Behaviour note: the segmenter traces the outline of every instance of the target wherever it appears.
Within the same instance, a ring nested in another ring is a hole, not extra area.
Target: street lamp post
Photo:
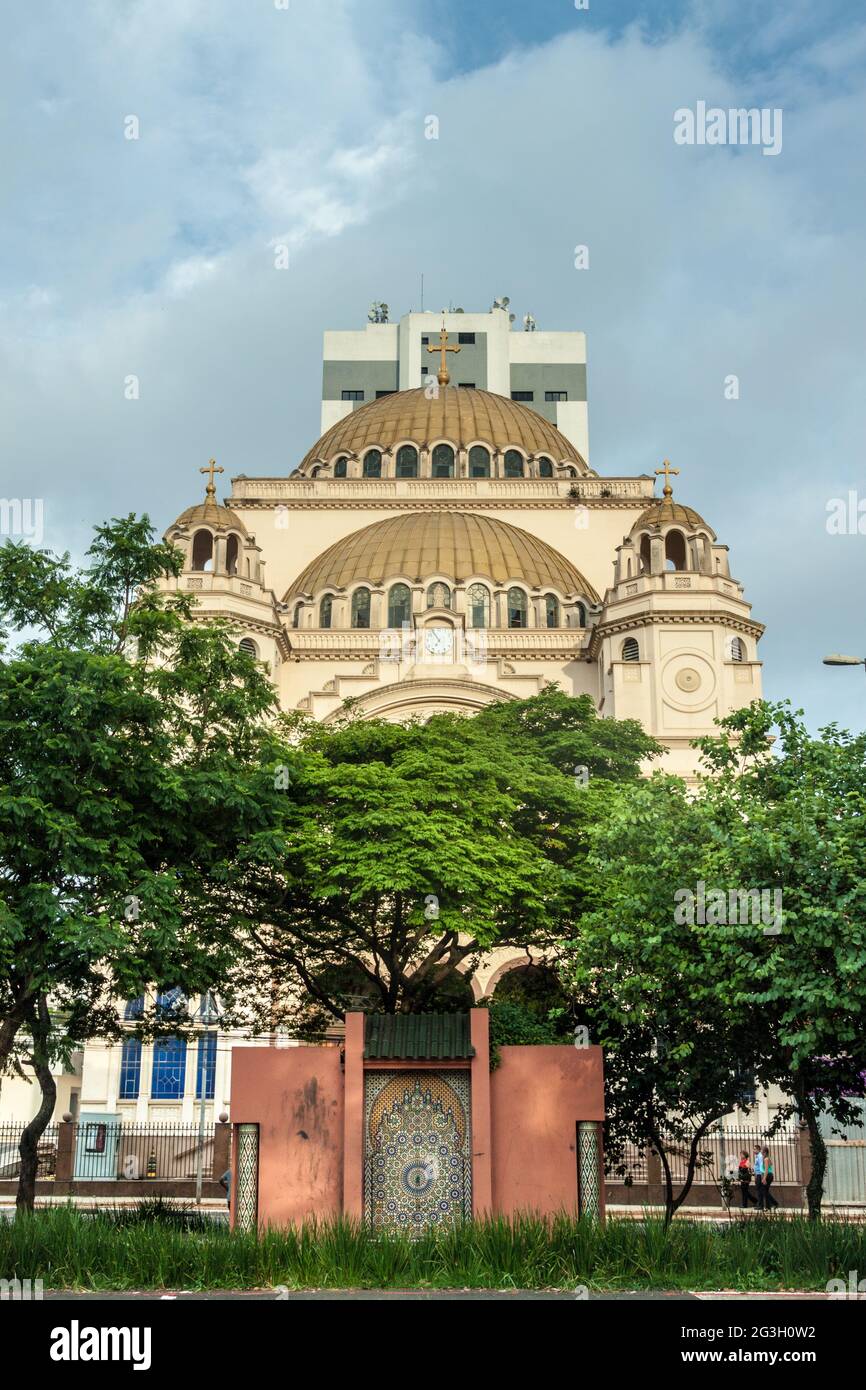
[[[205,1126],[205,1112],[207,1093],[207,1073],[208,1053],[206,1045],[201,1052],[201,1065],[197,1061],[198,1083],[200,1095],[198,1146],[196,1176],[196,1205],[201,1207],[203,1184],[203,1157]],[[209,993],[202,1001],[199,1011],[199,1015],[204,1026],[220,1023],[220,1014],[212,997]],[[201,1034],[201,1038],[208,1038],[210,1034],[209,1030]]]
[[[863,665],[866,672],[866,658],[860,657],[861,658],[835,653],[827,655],[823,659],[823,664],[831,666],[854,666]]]

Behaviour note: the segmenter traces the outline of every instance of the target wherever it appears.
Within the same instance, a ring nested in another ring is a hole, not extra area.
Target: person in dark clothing
[[[757,1206],[757,1199],[750,1190],[750,1183],[752,1174],[749,1164],[749,1155],[747,1150],[741,1150],[738,1168],[738,1179],[741,1185],[742,1207],[747,1208],[750,1202]]]
[[[230,1168],[227,1168],[219,1180],[221,1186],[223,1186],[226,1192],[227,1205],[230,1210],[231,1204],[231,1191],[232,1173]]]

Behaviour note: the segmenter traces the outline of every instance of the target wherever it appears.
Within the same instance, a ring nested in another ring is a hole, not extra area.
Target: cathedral
[[[217,496],[218,463],[206,466],[205,496],[169,526],[165,537],[183,552],[183,572],[163,585],[196,595],[199,615],[229,618],[243,647],[267,666],[284,710],[300,710],[321,721],[338,720],[348,698],[362,717],[405,721],[445,710],[470,715],[491,703],[534,695],[550,682],[572,695],[589,694],[603,717],[636,719],[663,746],[666,769],[690,779],[698,767],[692,739],[713,732],[715,719],[760,696],[759,625],[729,567],[728,550],[697,510],[674,498],[670,463],[627,477],[606,477],[589,465],[583,334],[513,331],[506,301],[485,314],[408,314],[397,325],[378,319],[359,332],[325,334],[321,437],[279,477],[234,476],[222,502]],[[203,1029],[194,1065],[182,1040],[86,1044],[81,1077],[70,1077],[69,1107],[93,1122],[194,1122],[203,1090],[209,1124],[232,1107],[231,1050],[257,1040]],[[469,980],[476,1001],[492,994],[504,973],[527,964],[527,953],[501,948],[487,954]],[[132,1000],[123,1017],[133,1022],[140,1002]]]
[[[379,336],[390,332],[400,376],[379,375],[386,389],[345,388],[340,401],[323,401],[324,433],[283,477],[235,476],[224,502],[218,501],[213,460],[207,469],[206,498],[183,512],[165,534],[185,555],[179,588],[195,593],[201,615],[217,614],[234,622],[244,647],[267,665],[285,710],[301,710],[322,721],[338,718],[347,698],[363,717],[402,720],[448,710],[470,714],[491,702],[532,696],[552,681],[570,695],[590,694],[602,717],[637,719],[663,747],[665,770],[692,778],[698,763],[692,740],[714,730],[714,720],[761,695],[757,644],[763,631],[730,568],[727,548],[697,510],[674,497],[670,464],[628,477],[605,477],[588,464],[586,417],[569,413],[564,391],[544,391],[546,413],[527,401],[533,389],[502,390],[529,371],[523,338],[535,347],[535,381],[567,379],[567,363],[549,365],[551,340],[583,336],[515,332],[500,306],[485,315],[407,315],[400,325],[374,323],[363,336],[378,365],[388,360]],[[476,356],[468,371],[479,377],[478,338],[487,338],[491,377],[502,339],[511,366],[494,391],[456,377],[461,351]],[[358,382],[360,362],[326,362],[326,381],[336,368]],[[549,417],[562,413],[568,433]]]

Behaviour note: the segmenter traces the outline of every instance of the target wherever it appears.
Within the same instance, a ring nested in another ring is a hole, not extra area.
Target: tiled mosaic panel
[[[578,1146],[580,1215],[596,1218],[600,1216],[600,1187],[599,1128],[595,1122],[579,1122],[578,1127]]]
[[[257,1124],[241,1124],[239,1128],[237,1153],[238,1157],[238,1169],[236,1187],[237,1211],[236,1222],[238,1229],[249,1230],[255,1229],[257,1220],[258,1190],[258,1153],[259,1131]]]
[[[471,1217],[471,1181],[470,1082],[469,1071],[370,1071],[365,1075],[365,1208],[373,1229],[393,1229],[413,1234]]]

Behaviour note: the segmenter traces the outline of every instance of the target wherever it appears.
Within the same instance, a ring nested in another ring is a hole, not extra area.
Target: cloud
[[[805,702],[811,717],[863,725],[860,687],[819,665],[823,649],[861,646],[865,538],[827,536],[826,500],[866,486],[863,452],[864,190],[857,178],[866,126],[860,95],[866,25],[836,23],[815,48],[814,6],[776,6],[761,29],[760,63],[730,60],[743,35],[722,37],[702,12],[674,31],[632,27],[616,37],[582,25],[538,47],[513,49],[501,62],[457,74],[438,36],[422,32],[423,12],[383,0],[242,7],[223,1],[51,7],[50,26],[19,9],[11,16],[4,87],[20,121],[6,186],[15,214],[0,226],[0,262],[17,270],[0,284],[0,442],[5,494],[44,495],[48,544],[82,546],[91,523],[110,513],[148,509],[161,528],[197,495],[199,464],[215,453],[228,472],[289,474],[318,432],[323,329],[362,326],[371,300],[386,299],[395,315],[417,306],[422,271],[428,308],[450,301],[481,309],[503,292],[544,327],[588,331],[591,463],[602,473],[648,473],[667,455],[681,470],[677,493],[700,510],[732,549],[732,568],[769,631],[762,644],[767,692]],[[769,161],[755,148],[675,146],[672,113],[701,99],[718,106],[782,105],[784,151]],[[590,246],[590,270],[574,270],[575,244]],[[722,383],[733,372],[740,380],[739,400],[726,400]],[[138,115],[140,139],[124,139],[124,117]],[[439,116],[439,140],[424,139],[427,115]],[[291,247],[288,270],[276,268],[275,245]],[[140,378],[139,399],[124,398],[127,375]]]

